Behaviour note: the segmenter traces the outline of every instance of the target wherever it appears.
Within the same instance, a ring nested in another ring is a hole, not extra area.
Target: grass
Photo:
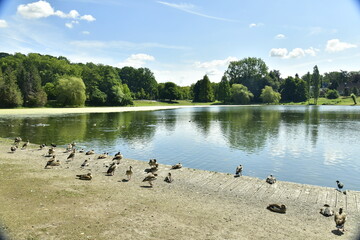
[[[340,97],[336,99],[319,98],[317,104],[318,105],[340,105],[349,106],[354,105],[354,103],[351,97]],[[294,102],[287,103],[283,103],[283,105],[307,105],[310,103],[312,106],[314,103],[314,99],[310,99],[310,101],[293,103]],[[360,99],[358,98],[357,99],[358,102]]]
[[[217,105],[221,103],[219,101],[203,103],[195,103],[190,100],[184,100],[168,101],[160,101],[142,100],[134,100],[134,105],[135,107],[146,106],[173,106],[194,105]]]

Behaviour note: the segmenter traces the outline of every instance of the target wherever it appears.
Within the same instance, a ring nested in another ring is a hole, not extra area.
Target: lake
[[[237,165],[242,164],[244,168],[243,175],[265,178],[272,173],[279,180],[323,186],[336,187],[336,179],[345,183],[345,189],[360,190],[360,150],[359,146],[360,132],[360,108],[355,106],[232,106],[226,107],[212,106],[181,109],[135,112],[75,114],[32,116],[0,116],[0,136],[7,138],[21,137],[37,144],[46,143],[55,143],[64,147],[72,141],[77,142],[77,148],[93,149],[98,153],[108,152],[112,155],[120,150],[125,157],[146,161],[154,157],[161,163],[170,165],[180,162],[187,167],[229,173],[233,174]]]

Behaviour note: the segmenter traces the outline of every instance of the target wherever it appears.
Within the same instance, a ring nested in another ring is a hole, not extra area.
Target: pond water
[[[210,107],[180,108],[180,109],[138,112],[74,114],[39,116],[0,116],[0,136],[8,138],[19,136],[33,143],[54,143],[64,146],[73,141],[78,143],[77,147],[87,150],[93,149],[98,153],[108,152],[113,155],[116,151],[121,151],[125,157],[146,161],[154,157],[162,164],[174,164],[180,162],[187,167],[229,173],[234,173],[236,166],[240,164],[244,166],[243,175],[264,178],[270,174],[275,175],[279,180],[324,186],[336,187],[336,180],[342,181],[347,189],[360,190],[360,108],[352,106],[265,106],[221,107],[214,106]]]

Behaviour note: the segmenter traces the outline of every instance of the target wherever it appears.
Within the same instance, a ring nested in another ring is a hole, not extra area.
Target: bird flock
[[[327,217],[334,216],[334,220],[338,231],[342,232],[346,231],[344,227],[347,218],[346,214],[341,207],[337,213],[327,204],[325,204],[320,210],[321,214]],[[158,178],[159,165],[156,159],[150,159],[148,163],[149,167],[143,171],[149,174],[141,181],[144,182],[148,182],[151,188],[153,186],[153,182]],[[50,168],[61,166],[60,160],[56,158],[56,144],[51,143],[45,156],[50,158],[46,163],[44,169],[52,169]],[[73,161],[77,153],[82,154],[84,153],[87,157],[95,154],[95,150],[90,150],[86,152],[82,149],[78,150],[76,148],[76,143],[73,142],[67,145],[66,150],[69,154],[65,162],[68,163]],[[115,171],[123,158],[123,156],[119,151],[111,158],[111,162],[104,162],[104,167],[107,167],[106,175],[110,176],[114,176]],[[21,137],[16,137],[13,144],[10,148],[10,153],[15,153],[20,146],[21,146],[21,150],[25,150],[29,144],[29,140],[26,141],[21,145],[22,140]],[[284,204],[273,203],[268,205],[266,208],[273,212],[285,214],[287,209]],[[77,174],[75,177],[80,180],[92,181],[93,177],[92,173],[89,172],[85,174]],[[128,177],[122,181],[130,181],[133,174],[133,167],[129,166],[125,173],[126,177]],[[236,166],[234,177],[242,177],[243,165]],[[83,160],[85,161],[80,165],[80,170],[89,167],[91,158]],[[337,180],[336,181],[338,191],[346,195],[346,191],[343,192],[344,184]],[[276,179],[273,175],[269,175],[265,181],[270,184],[276,184]],[[171,184],[174,181],[171,173],[169,172],[165,178],[164,181]],[[110,157],[109,153],[103,153],[98,156],[97,159],[107,159]],[[171,169],[180,169],[184,166],[180,163],[171,166]],[[39,151],[44,149],[48,146],[45,144],[40,144]]]

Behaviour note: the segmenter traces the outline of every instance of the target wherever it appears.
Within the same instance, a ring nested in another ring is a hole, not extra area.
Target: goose
[[[129,170],[126,171],[126,174],[128,178],[128,180],[130,180],[133,173],[132,169],[132,165],[131,167],[130,165]]]
[[[77,150],[73,149],[69,156],[67,157],[67,161],[69,161],[73,160],[75,156],[75,151]]]
[[[338,180],[336,180],[337,185],[338,189],[338,191],[342,192],[342,190],[344,186],[345,185]]]
[[[39,146],[40,151],[41,150],[46,147],[46,144],[42,144],[40,145]]]
[[[91,151],[88,151],[84,154],[89,155],[95,154],[95,151],[93,150],[89,150]]]
[[[50,156],[51,156],[55,154],[55,150],[52,146],[50,149],[49,147],[48,154]]]
[[[169,174],[165,177],[164,181],[168,183],[174,182],[173,181],[173,179],[171,173],[167,173]]]
[[[123,157],[123,155],[119,152],[117,153],[116,153],[112,160],[115,161],[117,161],[117,164],[120,164],[120,162]]]
[[[50,166],[55,166],[53,165],[56,161],[55,160],[55,155],[49,160],[48,160],[44,168],[46,169]],[[59,163],[59,164],[61,163],[57,160]]]
[[[274,177],[272,176],[274,175],[269,175],[266,180],[266,182],[270,184],[274,184],[276,182],[276,178]]]
[[[149,175],[144,178],[142,182],[149,182],[150,186],[153,187],[152,181],[153,181],[157,179],[155,175],[150,173]]]
[[[113,176],[118,164],[117,164],[114,162],[112,162],[109,167],[107,171],[107,175],[109,175]]]
[[[28,141],[24,143],[22,147],[22,149],[26,149],[29,144],[29,140],[26,140]]]
[[[87,158],[83,163],[82,163],[80,168],[85,168],[83,167],[89,166],[89,163]]]
[[[66,148],[66,152],[70,152],[72,149],[72,145],[70,144],[68,144]]]
[[[104,153],[100,155],[99,154],[98,159],[106,159],[108,157],[108,153]]]
[[[11,148],[10,149],[13,154],[17,149],[18,148],[15,144],[15,146],[11,146]]]
[[[174,165],[170,168],[173,169],[178,169],[182,168],[182,164],[180,163]]]
[[[339,232],[341,229],[343,233],[345,231],[344,227],[346,220],[347,217],[345,213],[344,213],[342,208],[339,208],[339,212],[337,213],[335,213],[334,219],[336,224],[336,228],[337,228]]]
[[[286,206],[284,205],[273,204],[269,204],[267,207],[268,210],[279,213],[285,214],[286,212]]]
[[[57,145],[53,143],[49,144],[54,148],[58,146]]]
[[[77,178],[78,176],[78,179],[83,180],[91,180],[92,178],[92,174],[90,173],[86,173],[88,174],[76,175]]]
[[[150,159],[148,163],[150,167],[151,167],[157,164],[157,160],[155,159]]]
[[[79,153],[84,153],[84,149],[83,148],[79,150]]]
[[[332,209],[328,204],[324,204],[324,206],[320,209],[320,213],[325,216],[328,217],[334,215],[334,211]]]
[[[235,176],[236,177],[242,176],[242,173],[243,167],[244,166],[241,165],[237,166]]]
[[[22,138],[20,137],[15,137],[14,142],[14,144],[18,145],[22,140]]]

